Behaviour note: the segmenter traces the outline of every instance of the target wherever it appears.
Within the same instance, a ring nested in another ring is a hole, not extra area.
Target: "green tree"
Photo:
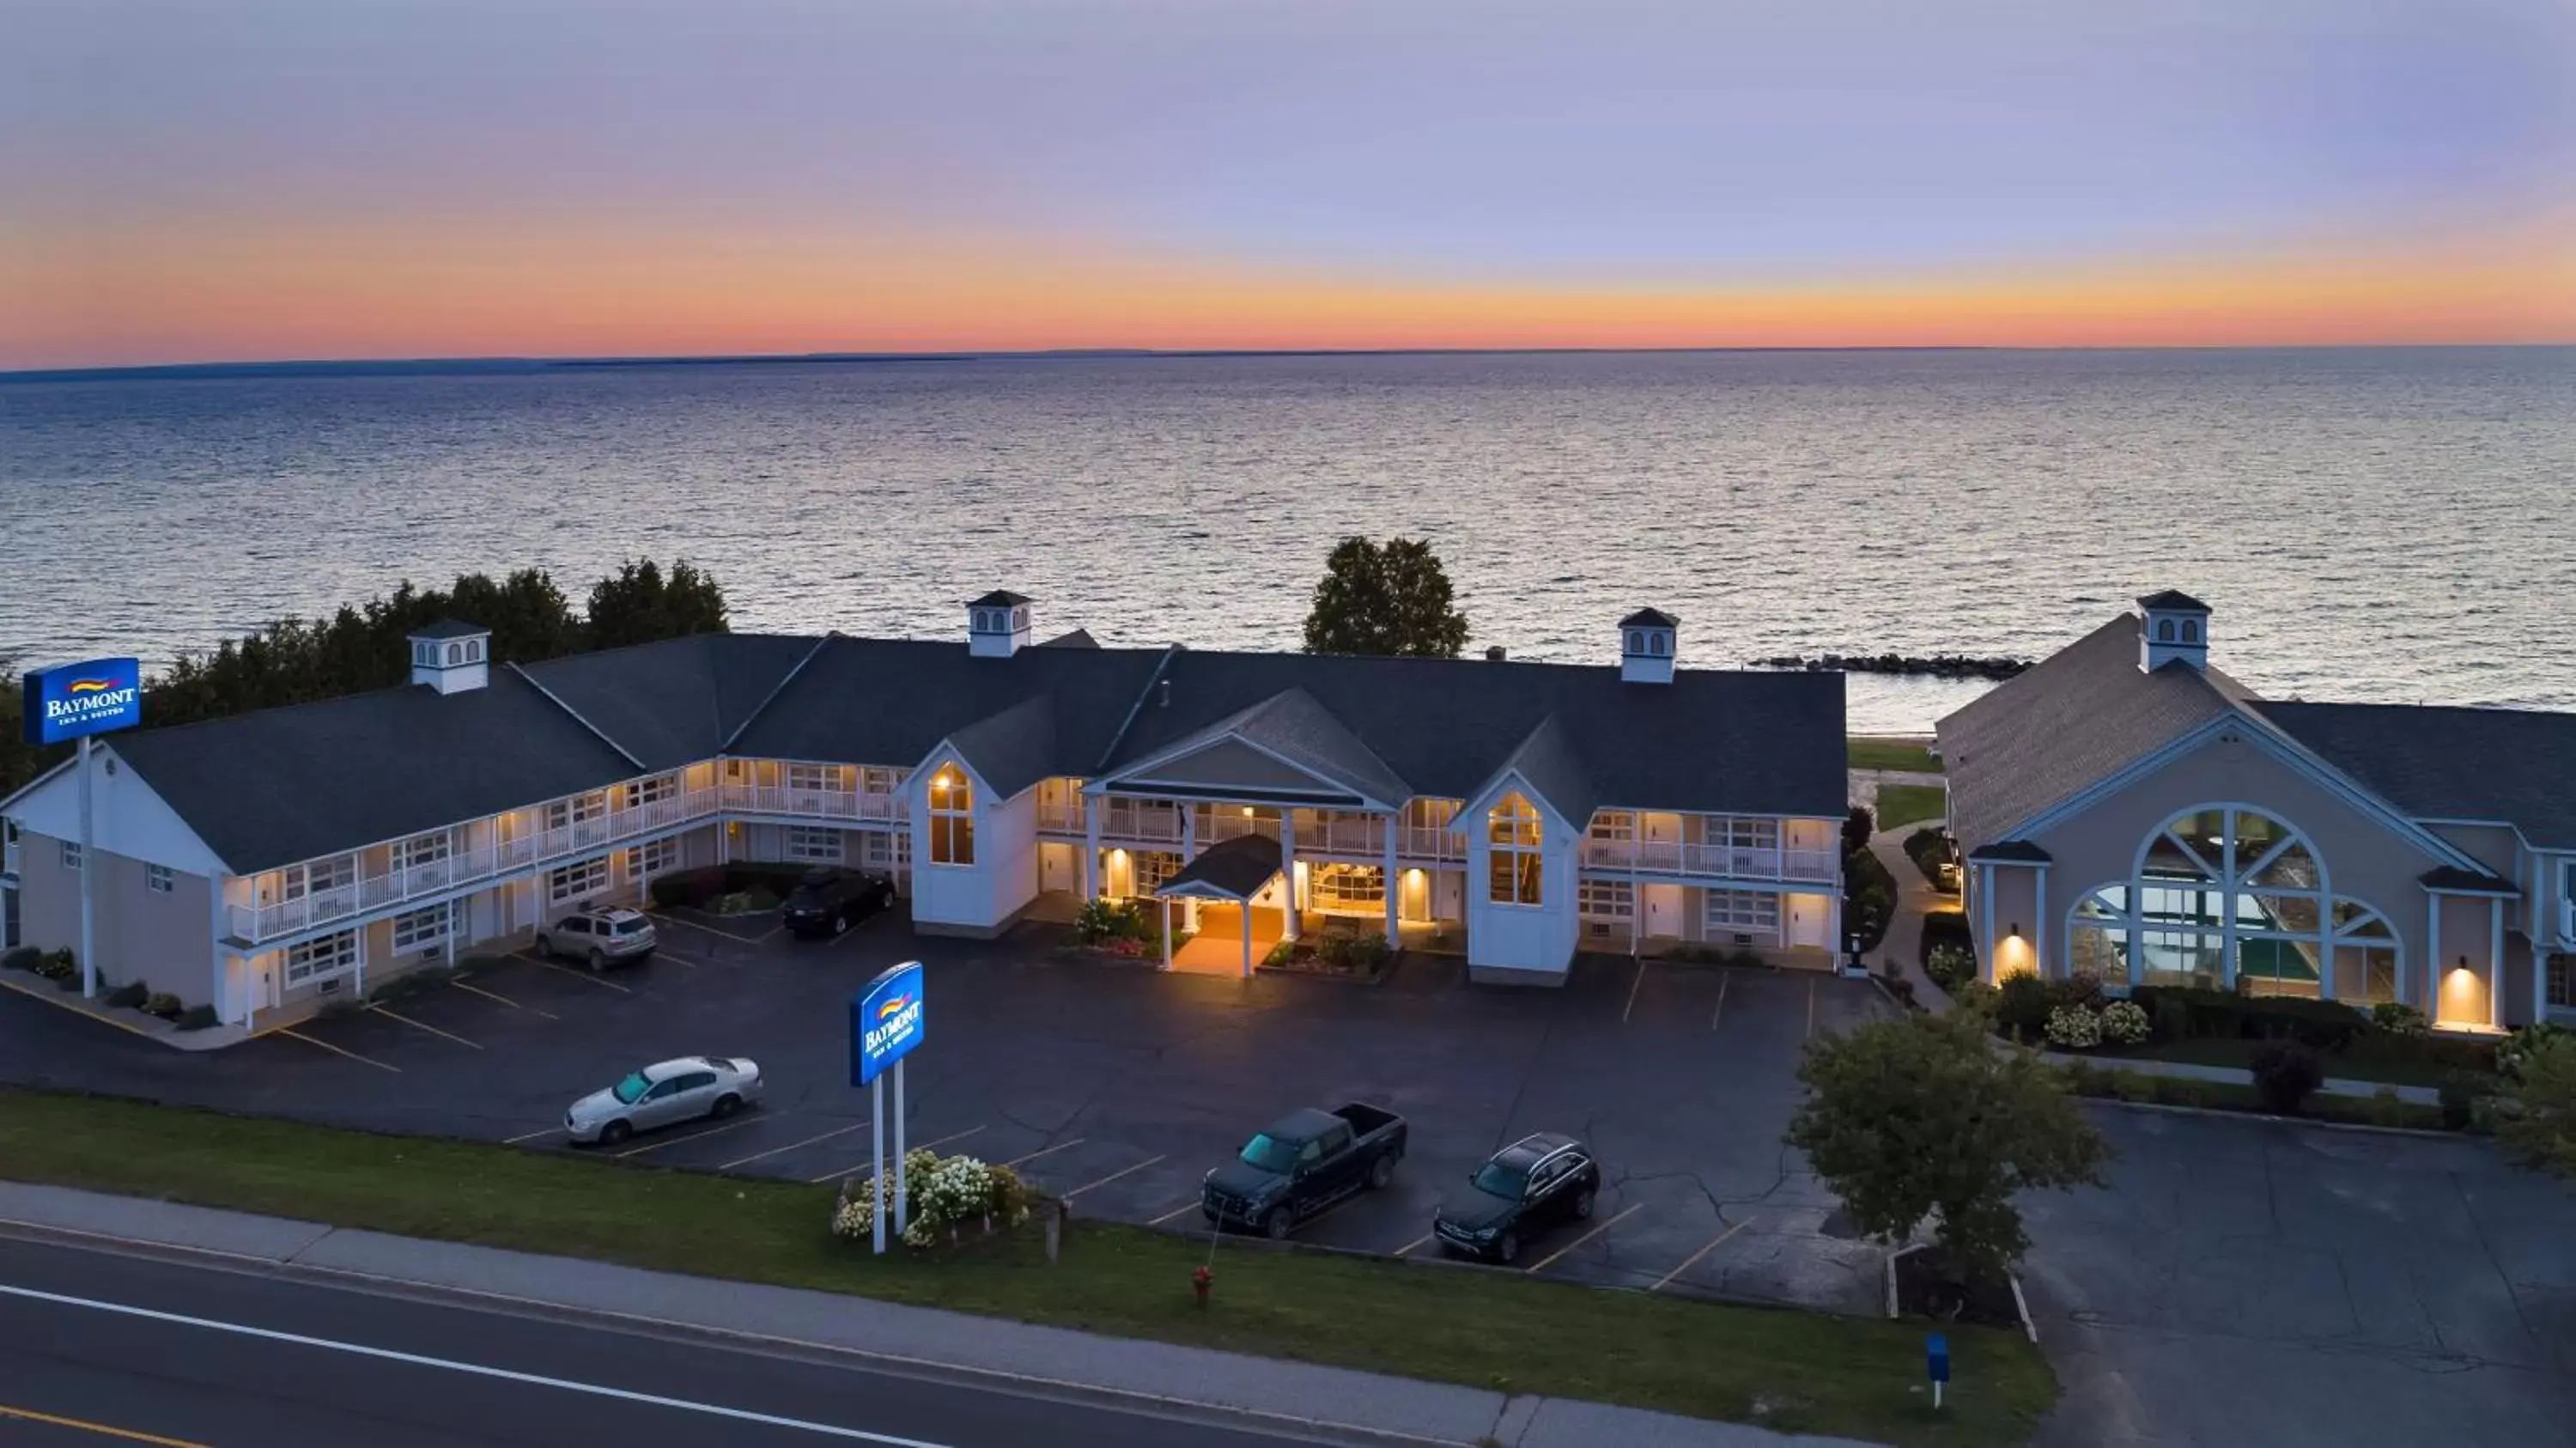
[[[2576,1035],[2533,1026],[2520,1033],[2528,1038],[2505,1075],[2505,1084],[2493,1120],[2498,1143],[2523,1164],[2576,1178]]]
[[[2024,1189],[2096,1184],[2111,1151],[2049,1068],[2028,1052],[1996,1049],[1974,1012],[1941,1016],[1919,1012],[1811,1041],[1797,1074],[1807,1093],[1785,1136],[1830,1186],[1863,1231],[1888,1242],[1902,1242],[1929,1220],[1947,1269],[1960,1278],[1992,1281],[2017,1260],[2029,1245],[2013,1197]]]
[[[617,575],[599,580],[589,595],[587,614],[589,646],[605,649],[660,639],[727,630],[726,603],[716,580],[684,559],[676,561],[667,575],[650,559],[625,562]]]
[[[1453,607],[1453,588],[1429,542],[1395,537],[1382,546],[1362,537],[1348,537],[1329,554],[1325,575],[1315,587],[1311,612],[1305,624],[1306,653],[1434,657],[1457,657],[1469,638],[1468,620]]]

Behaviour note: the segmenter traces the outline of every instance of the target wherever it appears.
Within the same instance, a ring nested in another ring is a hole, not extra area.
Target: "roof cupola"
[[[445,696],[486,687],[488,682],[490,630],[477,625],[448,619],[426,626],[407,635],[411,662],[410,683],[428,686]]]
[[[970,653],[976,657],[1009,657],[1031,643],[1031,600],[1013,592],[997,590],[970,601],[969,634]]]
[[[2209,606],[2180,591],[2168,589],[2137,599],[2142,616],[2140,630],[2142,671],[2151,672],[2177,662],[2197,671],[2205,668],[2207,659]]]
[[[1644,608],[1621,620],[1621,677],[1624,682],[1669,684],[1673,677],[1677,644],[1677,620],[1655,608]]]

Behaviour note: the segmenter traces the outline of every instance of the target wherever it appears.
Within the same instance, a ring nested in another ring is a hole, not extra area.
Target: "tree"
[[[1456,658],[1469,638],[1468,620],[1452,606],[1453,589],[1437,556],[1426,541],[1395,538],[1381,546],[1363,537],[1347,537],[1331,551],[1324,576],[1314,590],[1312,609],[1305,626],[1306,653]]]
[[[2528,1038],[2504,1071],[2505,1083],[2498,1109],[2492,1117],[2498,1142],[2523,1164],[2576,1178],[2576,1035],[2540,1027],[2528,1027],[2517,1036]]]
[[[625,562],[617,576],[600,579],[589,595],[587,614],[589,646],[606,648],[727,629],[726,604],[716,580],[685,560],[676,561],[667,577],[651,559]]]
[[[1811,1041],[1797,1074],[1807,1093],[1783,1139],[1805,1155],[1864,1232],[1890,1243],[1902,1242],[1929,1219],[1948,1271],[1962,1279],[1993,1280],[2022,1255],[2028,1244],[2013,1198],[2023,1189],[2097,1184],[2110,1150],[2047,1065],[2023,1051],[1997,1049],[1973,1011],[1940,1016],[1919,1012]]]

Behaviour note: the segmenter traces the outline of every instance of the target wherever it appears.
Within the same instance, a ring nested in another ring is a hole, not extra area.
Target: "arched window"
[[[943,865],[973,865],[974,859],[973,787],[970,778],[953,766],[944,766],[934,773],[928,784],[930,862]]]
[[[462,664],[464,660],[464,652],[462,643],[452,643],[447,646],[447,663],[452,666]]]
[[[1489,899],[1492,903],[1535,906],[1542,903],[1543,881],[1540,815],[1531,802],[1518,792],[1507,793],[1489,812]]]
[[[1659,631],[1648,634],[1650,651],[1654,655],[1660,657],[1666,653],[1666,636]]]
[[[1627,635],[1627,645],[1626,652],[1632,655],[1641,655],[1645,653],[1644,634],[1639,630],[1630,630]]]
[[[2199,628],[2196,620],[2185,619],[2181,626],[2183,642],[2196,645],[2199,641]]]
[[[2157,625],[2157,639],[2162,642],[2173,642],[2176,637],[2176,628],[2174,620],[2168,618],[2159,621]]]
[[[2210,805],[2176,814],[2141,843],[2131,879],[2098,887],[2079,898],[2069,913],[2067,969],[2092,972],[2115,984],[2184,985],[2286,995],[2368,1004],[2402,998],[2401,942],[2386,918],[2366,902],[2333,894],[2324,864],[2308,840],[2287,821],[2248,806]]]
[[[484,642],[480,639],[468,640],[467,647],[467,662],[472,663],[483,662]]]

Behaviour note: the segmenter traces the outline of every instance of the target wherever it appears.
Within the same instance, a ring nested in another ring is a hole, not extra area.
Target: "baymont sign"
[[[31,673],[24,678],[23,709],[27,742],[41,746],[131,727],[141,722],[140,663],[131,657],[95,660]]]
[[[851,1083],[864,1087],[922,1043],[925,1031],[923,988],[925,969],[920,961],[899,964],[881,973],[851,1001]]]

